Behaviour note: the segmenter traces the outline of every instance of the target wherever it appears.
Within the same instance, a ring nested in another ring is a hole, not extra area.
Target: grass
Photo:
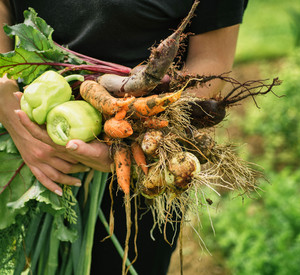
[[[240,28],[239,38],[237,47],[236,60],[237,63],[266,59],[274,59],[288,55],[295,46],[297,34],[299,37],[299,32],[296,20],[299,20],[300,16],[300,0],[294,0],[285,1],[275,0],[250,0],[246,10],[243,23]]]

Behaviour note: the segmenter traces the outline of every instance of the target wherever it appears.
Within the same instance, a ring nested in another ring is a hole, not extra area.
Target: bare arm
[[[183,71],[185,71],[202,75],[215,75],[231,71],[234,59],[238,34],[239,29],[239,25],[232,26],[209,32],[193,36],[190,37],[187,59]],[[198,97],[213,97],[219,93],[224,86],[224,82],[217,80],[213,80],[210,87],[204,87],[197,90],[192,90]]]
[[[13,47],[13,41],[8,37],[6,35],[3,30],[3,25],[6,24],[11,24],[12,20],[10,10],[10,5],[8,0],[1,0],[0,3],[0,27],[1,25],[0,32],[0,42],[1,40],[0,47],[0,51],[1,53],[10,51]]]

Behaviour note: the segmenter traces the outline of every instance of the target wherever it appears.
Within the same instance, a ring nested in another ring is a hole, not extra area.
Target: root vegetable
[[[192,108],[190,115],[191,119],[191,123],[198,128],[205,128],[214,126],[221,122],[225,118],[226,114],[226,109],[243,100],[249,97],[252,97],[255,103],[255,96],[260,95],[264,95],[272,91],[273,87],[281,84],[281,82],[278,78],[274,78],[270,84],[265,84],[263,80],[253,81],[246,81],[245,83],[241,83],[230,77],[223,75],[214,76],[206,77],[206,81],[215,79],[219,79],[226,82],[231,84],[233,86],[232,90],[227,93],[224,97],[214,98],[199,100],[190,103]],[[199,80],[204,78],[199,76]],[[262,90],[265,88],[267,90]]]
[[[181,152],[176,154],[170,159],[168,167],[169,173],[166,175],[170,178],[167,179],[168,183],[172,182],[173,179],[174,181],[172,185],[173,186],[178,190],[186,190],[189,186],[193,179],[200,171],[201,167],[200,168],[200,163],[196,156],[193,154],[189,152]]]
[[[110,95],[110,93],[101,85],[94,81],[90,80],[86,80],[81,84],[80,89],[80,93],[83,98],[92,105],[98,110],[105,115],[109,115],[111,116],[122,110],[127,110],[129,104],[133,102],[135,98],[134,97],[120,98],[116,98]]]
[[[202,128],[211,127],[218,124],[219,123],[225,118],[226,114],[226,105],[223,101],[219,101],[214,99],[211,99],[207,100],[199,100],[190,103],[191,107],[192,107],[190,116],[192,125],[198,128]]]
[[[143,125],[145,128],[152,129],[160,129],[168,126],[169,124],[170,123],[166,120],[160,119],[156,117],[148,117],[143,121]]]
[[[173,93],[169,93],[157,95],[151,95],[153,96],[135,98],[132,102],[128,107],[129,107],[128,113],[133,116],[138,117],[148,117],[156,115],[162,112],[172,103],[178,100],[181,96],[182,90]]]
[[[152,49],[148,63],[140,69],[135,68],[135,73],[127,77],[121,77],[107,74],[100,77],[98,81],[105,87],[114,94],[118,96],[130,95],[139,96],[146,95],[162,82],[161,81],[166,74],[178,52],[181,35],[192,17],[199,2],[200,1],[195,1],[191,8],[190,12],[177,29],[177,30],[159,44],[157,47]]]
[[[142,195],[146,197],[151,199],[163,193],[166,187],[166,183],[165,178],[163,173],[154,166],[150,167],[148,175],[145,178],[140,185],[140,190]]]
[[[121,144],[116,149],[114,156],[115,169],[117,177],[117,181],[119,186],[123,191],[125,195],[129,195],[130,191],[131,169],[131,161],[130,150],[128,146]]]
[[[159,146],[159,144],[163,138],[163,133],[159,130],[148,130],[144,135],[141,145],[141,147],[144,153],[149,156],[154,156],[157,154],[157,150]]]
[[[124,119],[119,120],[114,117],[105,121],[104,126],[104,131],[109,137],[114,138],[125,138],[130,136],[133,134],[133,130],[130,123]]]
[[[133,142],[131,145],[131,149],[132,155],[136,163],[143,171],[146,176],[148,173],[148,168],[145,155],[139,143],[137,142]]]

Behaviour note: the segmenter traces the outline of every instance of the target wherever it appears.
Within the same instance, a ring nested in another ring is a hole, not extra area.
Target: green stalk
[[[73,75],[69,75],[64,77],[67,82],[70,82],[75,80],[83,82],[84,80],[84,76],[79,74],[71,74]]]
[[[53,222],[50,235],[50,241],[49,254],[47,263],[46,274],[49,275],[55,275],[58,265],[58,257],[60,242],[56,235],[56,224],[57,223]]]
[[[47,245],[49,230],[49,228],[53,219],[51,215],[47,213],[41,230],[39,236],[37,243],[36,241],[36,246],[34,250],[34,252],[32,256],[31,267],[33,274],[35,274],[34,270],[39,259],[41,251],[44,247],[44,245]]]
[[[68,136],[65,134],[64,130],[65,126],[64,128],[65,123],[61,122],[57,124],[56,127],[57,134],[58,134],[61,140],[66,141],[68,140]]]
[[[107,173],[103,173],[99,171],[95,171],[94,177],[90,187],[91,187],[90,192],[90,202],[89,207],[88,218],[82,242],[82,247],[79,260],[78,267],[78,273],[76,274],[83,275],[88,275],[90,274],[92,255],[92,251],[94,235],[95,227],[97,216],[98,209],[100,201],[99,200],[103,197],[99,195],[100,190],[105,188],[102,186],[105,185],[107,177],[106,176]]]
[[[17,261],[14,273],[15,275],[22,274],[20,273],[24,270],[25,262],[25,257],[29,256],[29,255],[31,252],[31,250],[37,237],[37,232],[39,228],[40,223],[42,219],[42,215],[36,215],[32,220],[30,224],[26,233],[25,240],[25,246],[24,257],[23,257]],[[24,256],[22,255],[24,254],[20,253],[19,257]]]
[[[117,251],[121,257],[122,259],[124,255],[124,251],[115,234],[112,234],[110,237]],[[101,208],[99,207],[98,211],[98,215],[106,230],[108,234],[110,234],[110,230],[109,225]],[[129,268],[129,272],[133,275],[139,275],[131,264],[128,258],[127,258],[126,262],[126,266],[130,266]]]

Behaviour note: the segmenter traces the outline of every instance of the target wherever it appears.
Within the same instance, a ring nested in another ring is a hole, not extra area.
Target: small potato
[[[163,133],[159,130],[150,130],[146,132],[143,138],[141,145],[142,149],[146,155],[150,156],[154,156],[157,155],[158,151],[157,150],[159,146],[159,144],[163,138]]]
[[[148,198],[153,198],[159,195],[164,191],[166,187],[166,183],[164,174],[160,171],[155,168],[157,167],[151,167],[149,170],[148,174],[143,181],[140,186],[142,195]]]

